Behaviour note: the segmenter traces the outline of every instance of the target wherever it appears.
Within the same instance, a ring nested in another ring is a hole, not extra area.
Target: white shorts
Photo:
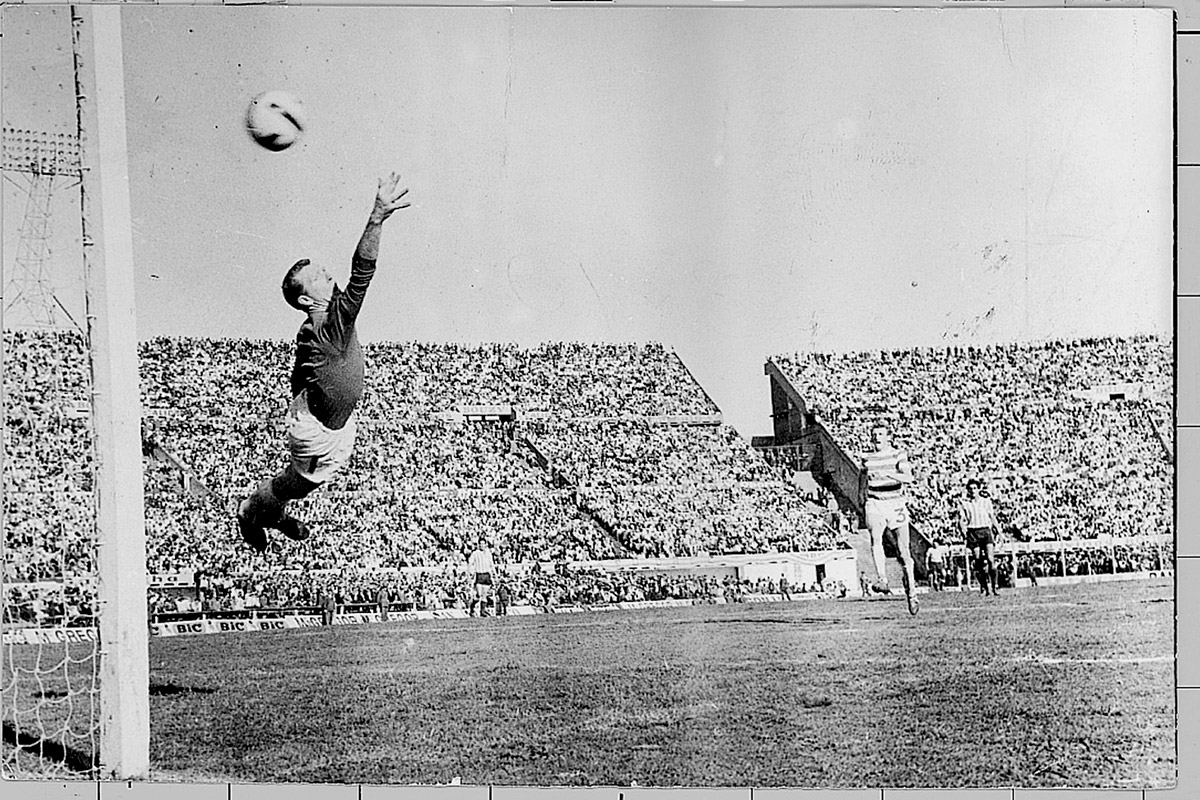
[[[868,498],[865,507],[865,515],[868,528],[874,531],[890,529],[896,529],[909,522],[907,511],[907,500],[902,497],[884,499],[880,498]]]
[[[316,484],[323,484],[336,474],[350,460],[356,437],[356,421],[354,413],[340,430],[328,429],[312,415],[308,405],[306,391],[302,391],[294,398],[288,413],[287,433],[292,467],[299,475]]]

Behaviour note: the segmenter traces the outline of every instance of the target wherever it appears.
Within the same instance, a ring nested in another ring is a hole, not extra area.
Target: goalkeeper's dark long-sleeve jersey
[[[322,314],[310,315],[298,330],[296,356],[291,376],[293,397],[306,389],[310,411],[327,428],[335,430],[343,428],[362,398],[364,384],[364,357],[356,332],[356,320],[376,267],[375,261],[364,259],[355,254],[353,261],[350,280],[345,290],[335,287],[328,306]]]

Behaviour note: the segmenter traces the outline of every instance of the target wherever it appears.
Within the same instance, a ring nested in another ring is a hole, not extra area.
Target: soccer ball
[[[253,99],[247,111],[246,120],[246,128],[251,137],[261,146],[274,152],[285,150],[296,142],[302,136],[307,124],[303,106],[297,98],[288,92],[276,90],[263,93]]]

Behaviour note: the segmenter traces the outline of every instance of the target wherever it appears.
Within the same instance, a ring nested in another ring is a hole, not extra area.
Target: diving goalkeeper
[[[278,474],[260,483],[255,492],[239,504],[237,519],[242,538],[258,553],[267,548],[266,529],[275,529],[296,542],[308,538],[310,531],[304,522],[287,514],[287,503],[304,497],[325,483],[349,461],[356,440],[355,412],[364,390],[364,357],[356,332],[356,320],[375,270],[383,224],[398,210],[411,206],[403,200],[409,190],[398,188],[399,176],[394,173],[379,182],[374,204],[352,260],[351,276],[345,290],[339,288],[324,267],[303,258],[292,266],[283,278],[282,293],[288,304],[307,315],[296,336],[296,354],[290,380],[293,399],[287,417],[287,433],[290,456],[289,464]]]

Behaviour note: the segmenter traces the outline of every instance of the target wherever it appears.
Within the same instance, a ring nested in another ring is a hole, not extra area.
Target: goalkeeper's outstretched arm
[[[358,243],[352,260],[351,275],[344,294],[331,324],[345,326],[356,320],[375,270],[383,223],[396,211],[411,206],[404,199],[409,190],[399,188],[399,175],[393,172],[388,178],[379,180],[377,194],[369,218]]]
[[[387,179],[379,178],[376,198],[366,226],[359,241],[355,254],[357,258],[368,261],[377,261],[379,245],[383,223],[396,211],[411,206],[404,199],[408,192],[407,188],[399,189],[399,175],[393,171]]]

